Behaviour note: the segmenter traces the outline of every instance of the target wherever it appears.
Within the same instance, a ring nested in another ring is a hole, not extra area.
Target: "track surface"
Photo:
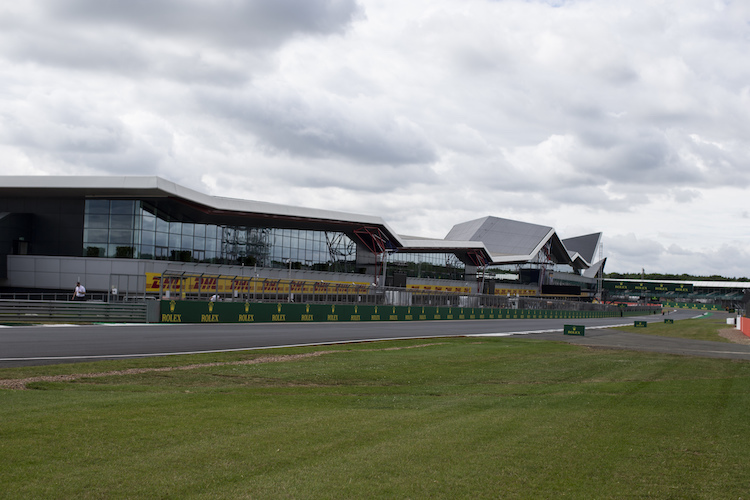
[[[640,317],[574,320],[484,320],[375,323],[312,323],[181,325],[164,324],[140,325],[29,326],[0,328],[0,367],[25,366],[135,357],[231,350],[245,350],[262,348],[394,339],[476,335],[509,336],[525,335],[537,339],[564,341],[584,345],[690,355],[750,360],[750,346],[719,342],[697,341],[629,333],[603,328],[609,326],[632,325],[634,320],[662,322],[662,315]],[[586,325],[585,337],[567,336],[562,334],[563,324]],[[696,311],[678,311],[668,316],[677,320],[698,316]]]

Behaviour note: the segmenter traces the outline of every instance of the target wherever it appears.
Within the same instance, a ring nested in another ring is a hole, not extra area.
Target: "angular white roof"
[[[455,225],[446,236],[446,240],[457,240],[482,241],[492,256],[494,264],[523,263],[534,259],[547,243],[551,243],[551,258],[557,263],[573,265],[573,261],[553,228],[545,226],[489,216]]]

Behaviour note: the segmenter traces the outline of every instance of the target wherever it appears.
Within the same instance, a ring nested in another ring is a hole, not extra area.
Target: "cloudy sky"
[[[7,175],[158,175],[205,193],[381,216],[401,234],[443,238],[454,224],[490,215],[553,226],[565,238],[602,230],[608,272],[638,271],[750,277],[750,6],[746,0],[407,0],[26,0],[0,2],[0,171]]]

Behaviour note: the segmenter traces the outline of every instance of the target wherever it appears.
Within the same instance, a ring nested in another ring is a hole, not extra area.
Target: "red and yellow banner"
[[[364,282],[340,282],[304,280],[295,281],[252,278],[216,275],[212,276],[191,276],[179,277],[171,276],[163,277],[158,273],[146,273],[146,292],[170,291],[172,293],[209,293],[230,294],[236,291],[240,293],[274,293],[285,294],[292,293],[319,294],[365,294],[372,284]]]
[[[414,291],[423,291],[440,292],[463,293],[467,294],[471,293],[471,287],[463,286],[453,286],[433,285],[411,284],[407,284],[406,289]]]
[[[508,296],[506,295],[515,296],[536,296],[538,292],[534,289],[527,289],[505,288],[495,288],[494,295],[501,295]]]

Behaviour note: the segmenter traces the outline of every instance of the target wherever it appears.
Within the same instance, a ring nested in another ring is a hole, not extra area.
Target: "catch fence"
[[[207,301],[220,302],[335,304],[372,305],[469,307],[534,310],[617,311],[619,306],[593,303],[583,301],[528,297],[515,297],[504,295],[488,295],[457,292],[453,289],[468,290],[468,287],[440,287],[444,290],[428,290],[421,288],[384,287],[364,282],[342,282],[230,276],[203,275],[183,273],[166,273],[150,283],[151,288],[146,293],[165,300]],[[653,311],[654,306],[643,306],[643,311]],[[637,306],[628,310],[638,310]]]

